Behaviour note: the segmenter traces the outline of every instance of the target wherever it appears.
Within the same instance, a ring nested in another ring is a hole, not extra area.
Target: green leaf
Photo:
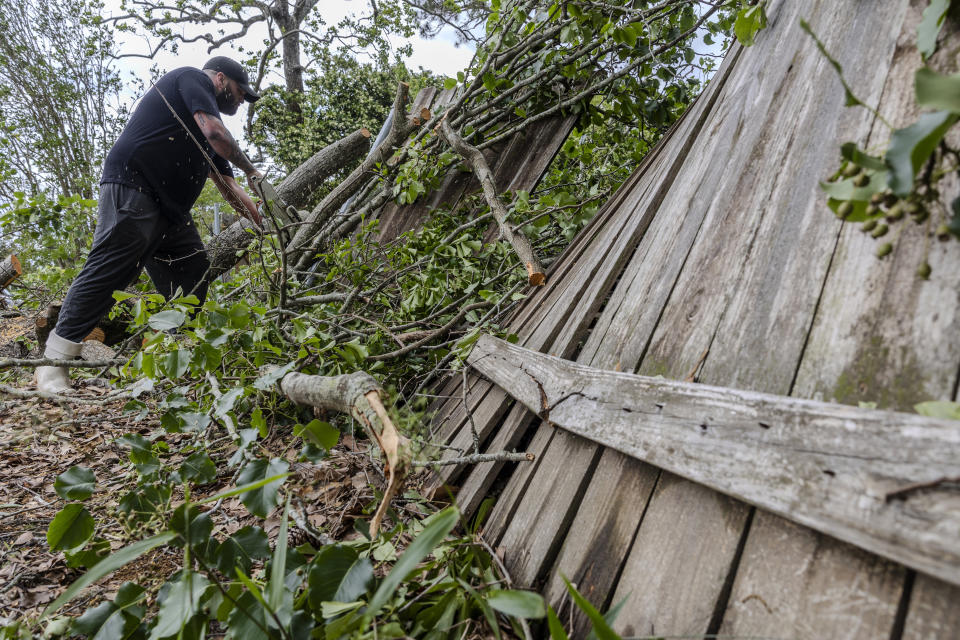
[[[251,426],[257,430],[261,438],[265,438],[268,434],[268,426],[260,407],[256,407],[252,413],[250,419]]]
[[[490,592],[487,597],[487,601],[491,607],[505,614],[519,618],[532,619],[538,619],[546,616],[546,606],[542,596],[536,592],[515,590],[496,590]]]
[[[355,602],[323,602],[321,609],[321,615],[326,619],[328,619],[356,609],[363,605],[363,601],[357,601]]]
[[[926,417],[960,420],[960,403],[945,401],[929,401],[914,405],[915,412]]]
[[[56,551],[78,548],[89,540],[93,535],[95,527],[95,521],[87,509],[77,502],[66,505],[54,518],[48,527],[47,536],[47,541],[51,550]]]
[[[456,507],[448,507],[431,517],[430,523],[424,529],[411,543],[398,560],[389,574],[384,578],[371,600],[364,618],[368,620],[375,616],[392,596],[401,583],[434,548],[441,542],[457,523],[459,516],[459,512]]]
[[[250,512],[264,518],[276,506],[278,490],[283,480],[275,480],[264,484],[259,487],[240,494],[240,499]],[[237,480],[238,484],[250,484],[260,482],[286,473],[290,465],[282,459],[275,458],[269,462],[263,459],[257,459],[248,463],[241,472]]]
[[[374,578],[373,566],[369,558],[362,558],[356,549],[342,545],[329,545],[322,548],[312,562],[308,577],[309,583],[308,597],[312,608],[318,610],[323,602],[353,602],[366,594]]]
[[[296,366],[296,362],[291,362],[283,366],[269,371],[255,380],[253,384],[255,389],[267,391],[271,389],[288,373]]]
[[[218,398],[215,403],[215,412],[217,416],[222,417],[232,410],[237,400],[244,394],[245,389],[242,385],[229,390]]]
[[[767,26],[767,19],[765,11],[765,2],[761,1],[756,5],[742,9],[738,14],[734,26],[734,32],[737,39],[741,44],[748,47],[754,44],[756,34],[761,30]]]
[[[939,74],[927,67],[923,67],[915,73],[915,89],[917,101],[921,106],[958,113],[960,113],[960,74],[946,76]]]
[[[93,541],[78,550],[65,550],[64,553],[68,568],[90,568],[94,566],[110,553],[110,544],[107,540],[100,538],[94,538]]]
[[[177,310],[166,310],[154,314],[149,318],[148,323],[151,328],[158,331],[163,331],[180,327],[186,321],[186,314]]]
[[[135,434],[127,434],[117,439],[116,443],[121,446],[130,447],[131,450],[129,454],[130,461],[135,464],[145,464],[153,462],[157,460],[156,456],[153,454],[151,442],[142,436]]]
[[[172,540],[177,534],[168,531],[132,544],[119,550],[98,563],[72,584],[52,603],[41,614],[40,620],[46,619],[79,594],[85,588],[107,575],[131,562],[143,554]]]
[[[264,633],[264,629],[269,629],[268,617],[269,615],[266,609],[251,591],[245,591],[237,600],[237,604],[230,612],[227,622],[227,639],[252,640],[271,639],[271,636]]]
[[[576,605],[587,615],[593,626],[592,631],[599,640],[622,640],[620,636],[614,632],[604,618],[589,601],[584,598],[569,581],[566,577],[561,575],[566,585],[567,589]]]
[[[192,481],[197,484],[204,484],[212,482],[217,479],[217,470],[215,465],[206,453],[198,452],[189,456],[182,464],[179,471],[181,478],[188,481]]]
[[[563,626],[552,607],[548,606],[547,614],[549,631],[551,640],[570,640]]]
[[[936,48],[936,41],[951,3],[951,0],[931,0],[929,6],[924,10],[921,22],[918,27],[917,46],[924,60],[933,54]]]
[[[77,465],[72,467],[56,477],[54,485],[55,491],[57,495],[66,500],[85,500],[91,496],[95,489],[96,481],[94,473],[89,469],[85,467]]]
[[[163,371],[165,375],[171,379],[177,379],[185,373],[189,365],[192,355],[190,351],[186,349],[178,349],[167,354],[163,361]]]
[[[174,511],[169,522],[170,530],[179,534],[188,545],[200,545],[209,540],[213,525],[209,515],[205,512],[201,512],[195,504],[185,503],[177,507]]]
[[[217,500],[253,491],[271,483],[281,481],[290,475],[289,473],[282,473],[239,486],[199,500],[194,504],[203,504],[216,501]]]
[[[110,640],[115,639],[122,640],[132,635],[137,627],[144,612],[144,607],[136,605],[143,600],[146,591],[141,587],[131,582],[126,582],[120,587],[114,600],[101,603],[97,607],[89,609],[73,621],[70,631],[75,634],[82,634],[95,640]]]
[[[216,552],[216,561],[218,569],[226,575],[231,575],[236,567],[241,569],[244,573],[248,573],[254,560],[269,558],[270,550],[267,535],[261,528],[253,526],[246,526],[236,532],[221,543]]]
[[[841,145],[841,153],[842,157],[859,166],[874,171],[885,172],[887,168],[882,158],[871,156],[860,150],[858,146],[853,142],[849,142]]]
[[[915,124],[893,132],[885,160],[891,172],[889,184],[892,191],[902,197],[907,196],[913,189],[915,175],[934,151],[948,130],[958,120],[958,115],[947,111],[922,114]]]
[[[339,439],[340,431],[328,423],[315,419],[306,425],[297,425],[294,429],[294,435],[299,436],[329,451],[336,445]]]
[[[179,633],[186,625],[193,616],[200,612],[200,599],[210,582],[202,575],[185,568],[179,580],[171,585],[164,598],[155,619],[155,623],[148,640],[155,640],[172,636]]]
[[[444,80],[444,88],[448,90],[454,89],[457,85],[457,80],[453,78],[446,77]]]
[[[279,611],[283,602],[285,587],[287,544],[287,535],[289,512],[289,497],[285,504],[281,518],[277,541],[271,563],[270,576],[267,588],[268,603],[274,611]]]

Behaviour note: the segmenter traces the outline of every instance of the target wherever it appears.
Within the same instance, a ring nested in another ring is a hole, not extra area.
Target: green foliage
[[[104,155],[125,121],[127,110],[120,105],[121,82],[114,63],[114,39],[111,27],[99,18],[105,6],[99,0],[6,0],[0,20],[0,199],[10,201],[18,199],[14,192],[28,193],[28,198],[46,193],[52,202],[63,196],[93,197]],[[51,224],[43,230],[55,230]]]
[[[924,10],[922,20],[918,27],[917,46],[924,60],[930,57],[936,49],[936,41],[951,4],[951,0],[931,0],[929,6]]]
[[[944,76],[928,67],[921,67],[915,75],[915,97],[918,105],[939,110],[921,114],[913,124],[892,131],[887,147],[880,155],[871,155],[849,142],[841,146],[841,167],[821,187],[829,197],[828,204],[837,216],[846,221],[861,223],[863,231],[875,238],[885,237],[894,225],[908,219],[927,227],[928,232],[944,240],[952,236],[960,238],[960,197],[952,203],[950,218],[940,204],[939,181],[956,170],[960,154],[946,142],[947,135],[960,118],[960,75]],[[937,34],[950,5],[949,1],[933,0],[926,10],[918,34],[918,45],[925,60],[933,53]],[[847,106],[864,104],[853,95],[842,75],[842,69],[804,21],[801,26],[815,39],[818,47],[840,74],[847,97]],[[877,257],[882,259],[893,252],[893,242],[883,241],[876,250]],[[928,279],[932,271],[925,257],[916,270],[917,278]],[[876,109],[867,107],[885,124]]]
[[[276,85],[266,89],[257,105],[258,116],[251,129],[251,140],[282,167],[284,174],[293,170],[318,151],[362,127],[366,127],[375,135],[385,121],[395,97],[398,82],[410,82],[412,95],[431,80],[430,72],[411,72],[401,62],[390,66],[360,61],[348,54],[323,51],[316,62],[315,71],[306,79],[303,94],[297,96],[302,112],[294,113],[289,110],[290,91]]]
[[[734,27],[735,34],[739,42],[745,46],[752,46],[757,33],[766,27],[767,23],[765,8],[766,2],[762,0],[754,5],[745,7],[741,9],[737,16]]]
[[[23,266],[24,274],[18,281],[25,289],[40,288],[53,294],[64,289],[78,272],[89,249],[96,219],[97,202],[77,195],[53,197],[44,192],[31,196],[19,191],[12,194],[12,200],[0,203],[0,231],[9,251],[16,253]],[[14,289],[12,293],[18,305],[29,308],[35,301],[21,290]]]

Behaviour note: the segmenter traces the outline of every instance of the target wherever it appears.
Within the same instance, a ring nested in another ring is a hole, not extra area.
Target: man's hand
[[[254,169],[254,170],[246,174],[248,182],[250,188],[257,192],[259,191],[259,181],[263,179],[264,175],[258,170]]]
[[[247,218],[262,229],[263,225],[263,220],[254,202],[247,193],[233,177],[216,173],[212,170],[209,176],[227,202],[243,217]],[[248,173],[248,179],[252,180],[252,176]]]

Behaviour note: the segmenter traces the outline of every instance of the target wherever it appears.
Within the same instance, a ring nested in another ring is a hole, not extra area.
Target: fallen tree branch
[[[535,460],[535,454],[527,452],[495,452],[497,453],[475,454],[461,457],[431,461],[432,460],[419,460],[411,461],[410,465],[414,467],[437,467],[464,464],[478,464],[488,462],[531,462]]]
[[[396,114],[389,132],[379,146],[343,181],[332,190],[312,211],[303,225],[299,227],[288,249],[295,270],[307,269],[311,260],[310,247],[316,234],[337,211],[344,202],[360,188],[369,176],[369,172],[378,164],[384,163],[393,155],[393,149],[409,136],[412,131],[423,124],[424,112],[420,113],[411,118],[402,117],[408,98],[409,84],[400,82],[392,110]]]
[[[353,162],[362,155],[368,143],[370,134],[367,129],[359,129],[344,138],[325,147],[296,169],[276,187],[277,193],[284,202],[295,208],[305,206],[316,187],[343,167]],[[210,264],[206,278],[212,281],[236,265],[259,231],[254,224],[245,218],[240,219],[215,237],[205,247]]]
[[[402,483],[409,465],[409,441],[399,433],[389,417],[381,401],[382,389],[377,381],[367,373],[363,371],[336,376],[320,376],[295,373],[287,373],[280,382],[280,389],[288,398],[296,403],[350,414],[360,423],[371,438],[378,444],[386,459],[388,484],[381,502],[370,523],[371,536],[376,536],[390,502]]]
[[[309,200],[314,191],[327,179],[343,167],[359,159],[367,150],[371,133],[365,128],[361,128],[338,141],[326,146],[290,173],[277,188],[277,193],[285,203],[298,203],[294,206],[304,206]]]
[[[524,234],[515,232],[507,220],[508,212],[499,198],[492,172],[481,151],[470,145],[454,131],[447,117],[440,122],[441,132],[451,147],[469,163],[482,187],[485,198],[499,226],[501,235],[509,242],[527,270],[528,282],[531,286],[543,286],[546,279],[543,268],[534,252],[531,244]]]
[[[30,367],[49,366],[79,368],[98,368],[125,364],[127,360],[121,359],[79,360],[68,360],[44,358],[6,358],[0,360],[0,369],[12,367]]]
[[[430,341],[446,333],[458,324],[469,311],[480,308],[492,306],[493,302],[484,301],[465,306],[449,321],[441,327],[433,331],[428,332],[428,334],[418,340],[392,352],[371,356],[367,359],[377,361],[390,359],[404,355],[416,349]]]

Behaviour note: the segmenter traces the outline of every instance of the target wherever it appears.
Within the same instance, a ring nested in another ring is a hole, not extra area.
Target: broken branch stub
[[[387,464],[388,483],[382,500],[370,524],[371,537],[376,535],[390,501],[400,488],[409,465],[409,453],[408,440],[397,431],[381,401],[382,389],[377,381],[367,373],[362,371],[336,376],[320,376],[297,373],[286,374],[280,382],[280,390],[293,402],[314,407],[348,413],[360,423],[368,434],[379,445]]]
[[[22,266],[19,260],[15,254],[10,254],[0,265],[0,289],[6,288],[11,283],[22,274]]]
[[[508,212],[499,198],[492,171],[480,150],[469,144],[455,132],[449,121],[448,117],[444,117],[440,124],[440,130],[446,140],[457,153],[463,157],[472,168],[483,190],[484,196],[497,222],[501,235],[508,241],[527,270],[528,282],[531,286],[543,286],[546,280],[546,276],[529,240],[522,234],[514,231],[508,221]]]

